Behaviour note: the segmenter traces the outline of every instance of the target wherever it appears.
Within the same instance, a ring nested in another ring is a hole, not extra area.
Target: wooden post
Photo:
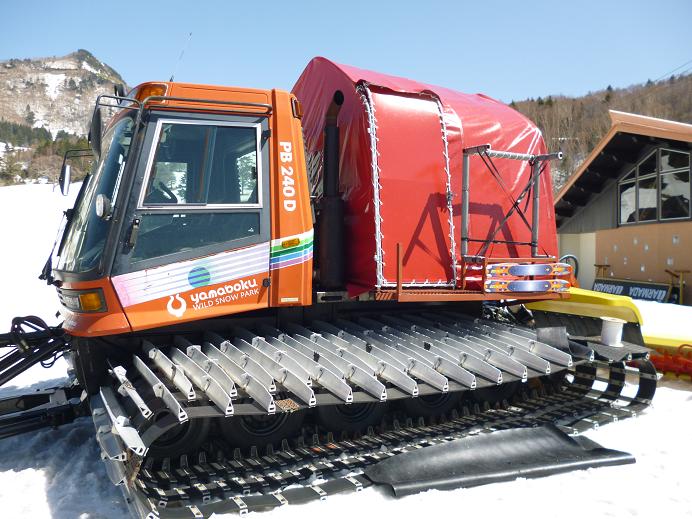
[[[670,281],[671,288],[675,286],[675,278],[677,278],[678,287],[679,291],[679,295],[678,304],[683,305],[684,303],[684,298],[683,294],[684,290],[684,275],[691,272],[689,270],[673,270],[665,269],[665,272],[671,276],[671,283]]]
[[[610,264],[593,264],[596,269],[596,278],[603,278],[607,277],[607,273],[608,269],[610,266]]]

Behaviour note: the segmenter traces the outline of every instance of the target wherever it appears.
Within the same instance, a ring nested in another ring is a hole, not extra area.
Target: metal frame
[[[162,101],[156,105],[166,108],[172,108],[181,109],[185,108],[189,109],[191,107],[185,105],[163,104],[171,101],[196,104],[219,105],[217,111],[221,111],[231,113],[238,113],[243,114],[252,113],[263,116],[268,116],[272,114],[273,108],[272,104],[234,101],[187,98],[183,97],[165,96],[150,96],[144,99],[141,103],[141,108],[145,109],[147,104],[156,101]],[[263,111],[255,112],[251,112],[244,110],[227,109],[228,106],[237,106],[251,108],[259,108]],[[208,111],[207,107],[201,107],[196,109]]]
[[[89,157],[93,160],[95,160],[94,154],[92,148],[81,148],[79,149],[72,149],[66,150],[63,156],[63,162],[62,160],[61,171],[65,165],[68,159],[80,158]]]
[[[505,214],[501,223],[495,229],[489,240],[479,240],[485,244],[477,254],[483,257],[490,243],[505,243],[505,241],[494,239],[497,231],[503,227],[511,215],[517,210],[531,231],[531,247],[532,257],[538,257],[538,241],[540,210],[540,177],[543,170],[541,163],[553,160],[562,160],[563,152],[558,152],[547,154],[526,154],[500,150],[492,150],[490,144],[464,148],[463,152],[462,173],[462,224],[461,237],[462,259],[468,255],[468,241],[478,241],[469,238],[469,203],[470,181],[470,156],[475,155],[484,156],[489,159],[498,158],[523,161],[528,161],[532,168],[531,177],[524,189],[515,201],[508,192],[513,202],[512,208]],[[522,200],[529,190],[531,190],[533,201],[532,221],[529,225],[518,205]]]

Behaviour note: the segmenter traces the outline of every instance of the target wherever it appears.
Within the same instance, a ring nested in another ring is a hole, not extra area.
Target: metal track
[[[634,414],[649,404],[657,385],[655,371],[642,351],[633,352],[630,366],[598,357],[591,363],[539,341],[533,330],[443,313],[432,315],[384,315],[331,323],[315,322],[308,326],[290,325],[281,331],[265,326],[255,332],[236,330],[227,338],[209,334],[199,341],[179,337],[170,345],[146,345],[149,362],[137,355],[131,368],[114,369],[113,386],[105,386],[90,401],[105,464],[114,483],[122,484],[135,515],[150,517],[206,517],[216,513],[269,509],[286,504],[321,499],[333,493],[361,489],[370,483],[359,474],[365,466],[406,451],[484,431],[555,423],[574,433]],[[500,382],[525,380],[569,370],[563,386],[544,394],[526,393],[510,405],[460,410],[429,424],[391,415],[384,424],[363,436],[335,441],[333,434],[316,429],[296,442],[284,441],[281,451],[258,454],[255,448],[247,458],[210,438],[201,450],[175,459],[146,458],[146,449],[162,434],[187,420],[215,417],[232,421],[237,415],[261,415],[305,409],[319,405],[372,402],[494,387]],[[627,373],[637,376],[637,394],[629,398],[622,395]],[[144,416],[148,408],[169,410],[166,415]],[[594,350],[579,348],[579,357],[593,358]],[[273,400],[280,391],[282,400]]]

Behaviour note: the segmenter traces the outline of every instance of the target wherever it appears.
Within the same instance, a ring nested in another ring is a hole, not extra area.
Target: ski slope
[[[502,517],[542,519],[600,517],[656,517],[669,518],[692,517],[692,494],[689,485],[692,462],[692,383],[662,380],[652,407],[639,417],[605,426],[586,435],[605,446],[633,453],[638,461],[635,465],[594,469],[533,480],[523,480],[455,491],[431,491],[400,499],[391,498],[380,489],[370,488],[360,493],[330,497],[327,501],[288,507],[253,516],[262,518],[359,517],[435,518],[464,516],[489,518]],[[110,483],[100,460],[91,419],[83,418],[55,430],[43,430],[0,441],[0,518],[113,519],[127,517],[127,508],[119,489]],[[4,246],[0,261],[0,332],[9,329],[11,317],[35,313],[54,325],[58,303],[55,289],[36,279],[47,257],[55,236],[62,210],[70,206],[77,190],[74,186],[70,197],[64,198],[49,185],[0,187],[0,238]],[[687,331],[692,323],[692,309],[658,304],[640,305],[647,327],[663,321],[668,333]],[[34,388],[56,386],[66,377],[66,365],[62,360],[49,370],[36,367],[16,379],[13,386],[0,389],[0,397]],[[669,320],[670,311],[680,312],[680,319]]]

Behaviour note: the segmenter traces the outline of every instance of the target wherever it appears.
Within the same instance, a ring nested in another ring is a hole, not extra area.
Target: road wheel
[[[439,416],[443,414],[447,415],[458,406],[461,396],[461,392],[449,392],[445,393],[439,393],[430,395],[420,396],[416,398],[410,398],[403,401],[403,406],[407,415],[412,418],[423,417],[425,418]]]
[[[223,437],[228,441],[231,448],[237,447],[245,450],[253,446],[263,449],[270,444],[279,449],[282,439],[293,439],[300,434],[305,412],[298,411],[289,413],[277,413],[273,415],[256,415],[240,416],[220,419],[219,424]]]
[[[336,434],[343,432],[352,433],[366,429],[370,425],[376,425],[381,422],[386,410],[386,406],[383,402],[373,403],[332,405],[318,406],[316,410],[317,421],[326,430]]]
[[[206,439],[211,425],[211,420],[207,418],[191,419],[183,424],[176,425],[154,441],[150,447],[148,453],[155,458],[170,457],[176,457],[186,453],[194,452],[199,448]]]

